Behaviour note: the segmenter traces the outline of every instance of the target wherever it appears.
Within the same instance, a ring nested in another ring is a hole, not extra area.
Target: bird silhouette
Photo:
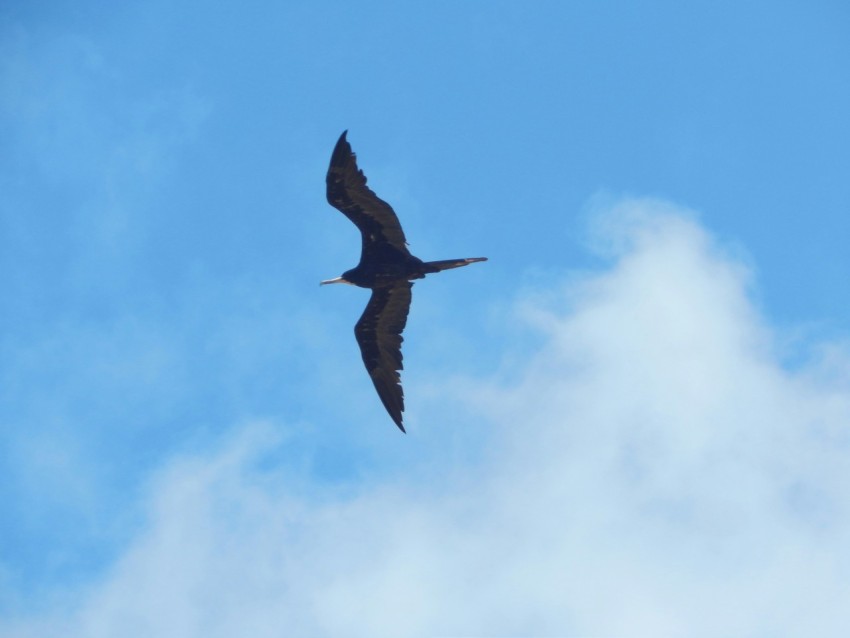
[[[366,369],[387,412],[401,431],[405,432],[403,424],[404,398],[400,375],[403,365],[401,346],[412,297],[412,281],[440,271],[464,266],[488,259],[481,257],[424,262],[409,252],[405,235],[395,212],[368,187],[366,177],[357,165],[356,159],[344,131],[335,146],[326,178],[328,202],[352,221],[360,231],[363,240],[359,264],[336,278],[322,281],[321,284],[344,283],[371,289],[371,297],[354,330]]]

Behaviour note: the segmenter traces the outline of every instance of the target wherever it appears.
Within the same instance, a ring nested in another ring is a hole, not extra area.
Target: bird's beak
[[[333,279],[325,280],[320,281],[320,285],[339,283],[350,283],[342,277],[338,277]]]

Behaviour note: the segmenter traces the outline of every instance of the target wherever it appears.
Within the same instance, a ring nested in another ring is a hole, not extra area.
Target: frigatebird
[[[403,369],[401,347],[411,301],[412,280],[424,278],[428,274],[459,267],[488,259],[483,257],[424,262],[409,252],[406,239],[396,213],[367,186],[367,179],[357,165],[356,159],[344,131],[335,146],[326,179],[328,202],[352,221],[361,232],[362,248],[359,264],[336,278],[319,282],[321,284],[344,283],[371,289],[371,297],[354,330],[364,363],[380,398],[390,416],[401,431],[405,432],[402,420],[404,400],[399,371]]]

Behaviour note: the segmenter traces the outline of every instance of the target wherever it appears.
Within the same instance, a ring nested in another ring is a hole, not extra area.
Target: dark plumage
[[[412,280],[424,278],[426,274],[467,265],[487,258],[471,258],[424,262],[409,252],[405,236],[398,219],[392,208],[366,186],[367,179],[357,165],[356,158],[346,138],[347,131],[340,136],[332,155],[326,180],[328,202],[349,218],[361,231],[362,247],[360,263],[340,277],[320,283],[346,283],[372,289],[372,296],[355,328],[355,334],[367,370],[382,402],[396,425],[404,432],[402,417],[404,403],[399,371],[403,368],[401,346],[411,300]]]

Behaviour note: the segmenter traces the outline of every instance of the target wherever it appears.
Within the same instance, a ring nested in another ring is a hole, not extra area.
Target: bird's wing
[[[355,327],[355,335],[361,350],[363,361],[381,400],[396,425],[404,432],[402,421],[402,413],[404,409],[403,390],[401,384],[399,371],[403,369],[401,347],[403,340],[402,333],[405,327],[412,298],[411,290],[413,283],[406,281],[402,281],[390,286],[373,289],[370,300]]]
[[[409,254],[406,244],[406,239],[398,218],[390,205],[379,198],[367,185],[366,177],[356,164],[356,156],[346,138],[347,130],[340,137],[333,152],[326,179],[328,202],[343,213],[358,227],[362,235],[364,253],[368,253],[376,244],[387,243],[405,254]]]

